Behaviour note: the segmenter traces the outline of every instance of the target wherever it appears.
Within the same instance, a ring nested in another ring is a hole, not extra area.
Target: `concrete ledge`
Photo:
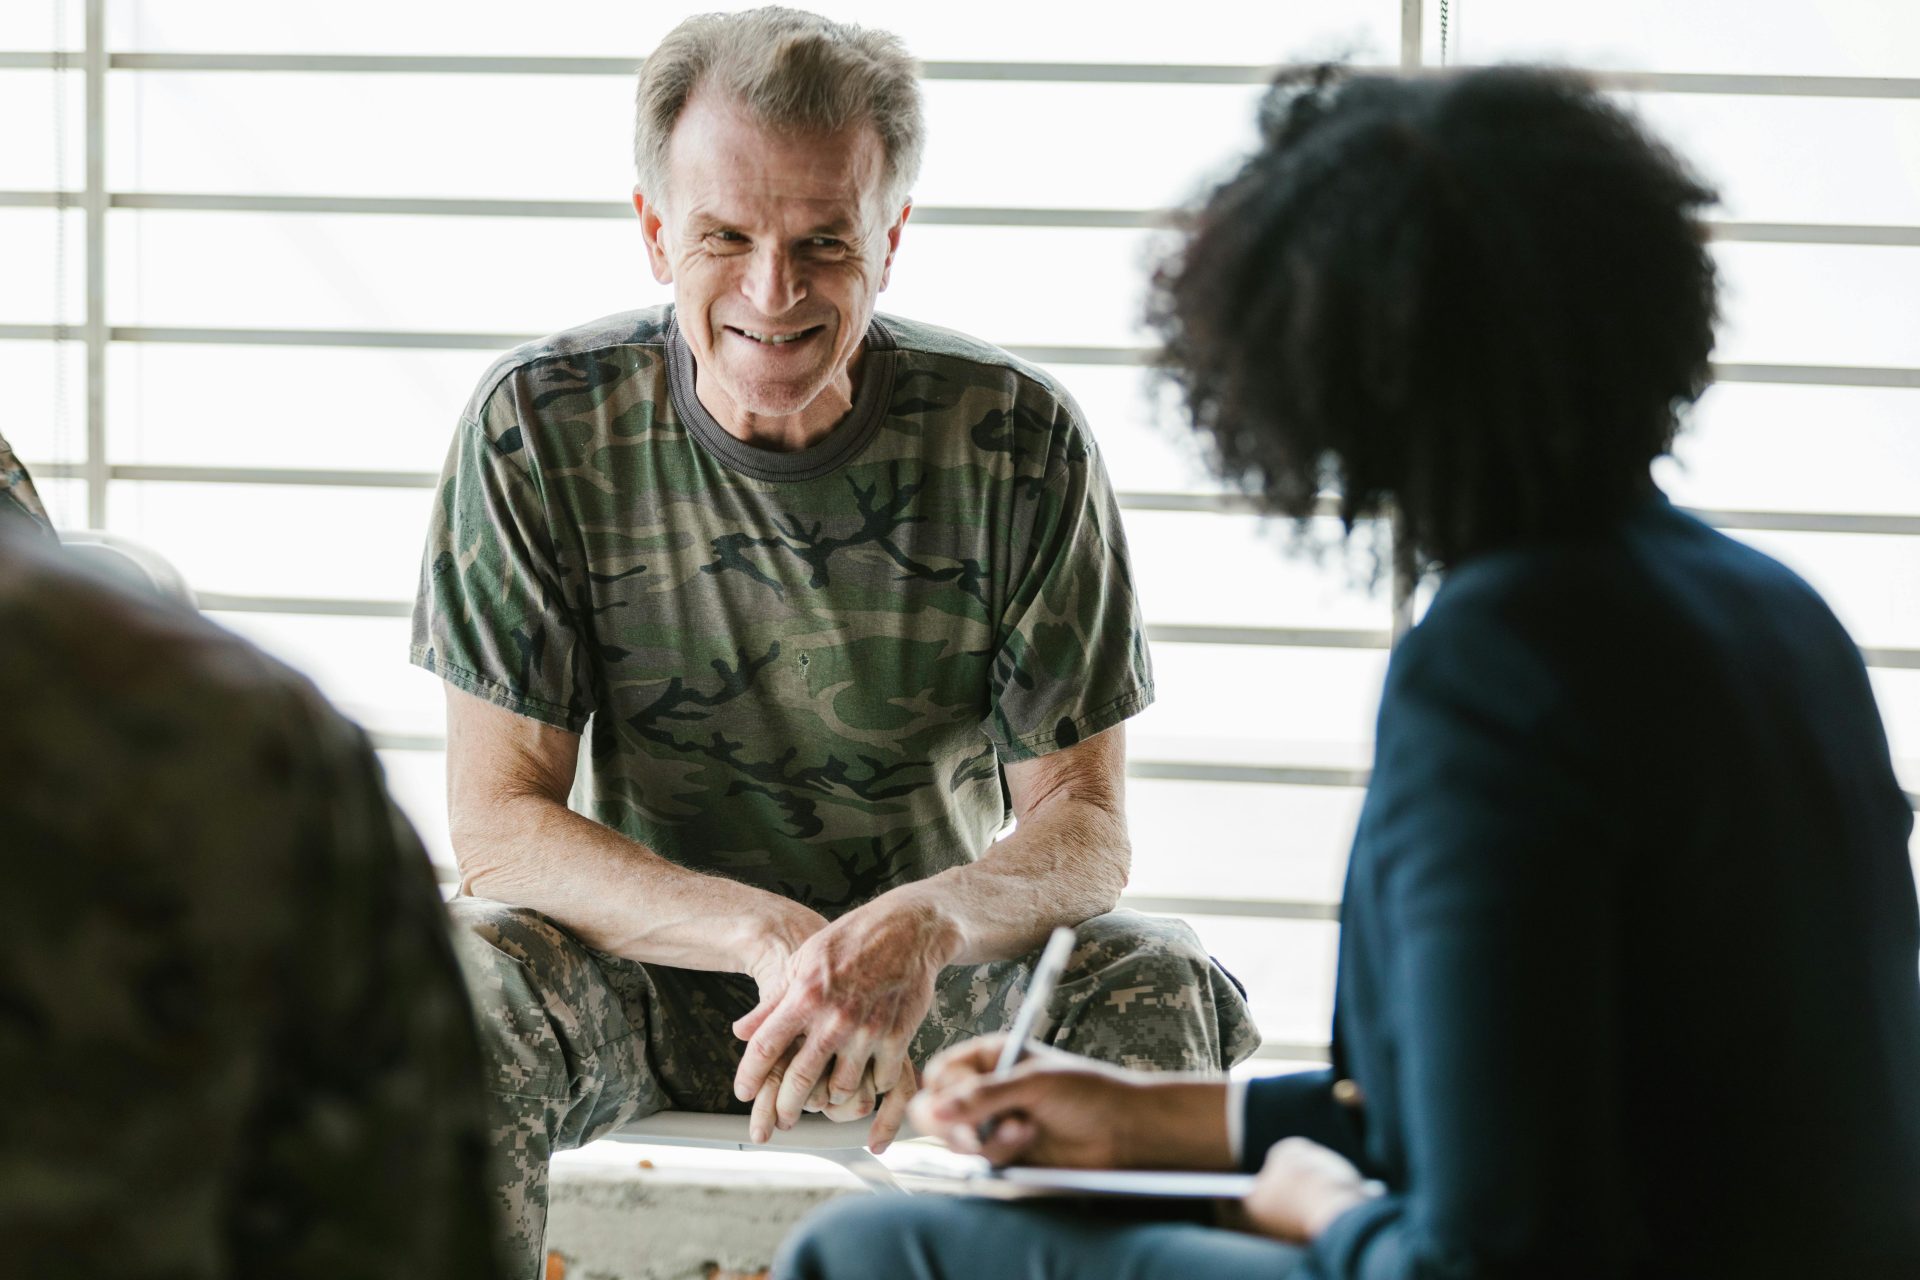
[[[602,1142],[557,1158],[551,1169],[547,1280],[742,1280],[764,1274],[782,1240],[812,1209],[843,1194],[866,1194],[857,1179],[827,1161],[780,1153],[717,1152]]]

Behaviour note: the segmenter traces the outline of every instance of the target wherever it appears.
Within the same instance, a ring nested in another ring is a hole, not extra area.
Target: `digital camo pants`
[[[731,1034],[731,1023],[756,1005],[755,985],[744,975],[706,973],[642,964],[592,949],[537,912],[481,899],[457,898],[450,903],[458,952],[473,997],[492,1100],[493,1179],[510,1276],[542,1275],[549,1158],[662,1109],[745,1112],[731,1086],[744,1046]],[[1243,995],[1184,922],[1118,911],[1081,923],[1075,952],[1048,1010],[1048,1043],[1095,1058],[1147,1070],[1218,1071],[1249,1056],[1260,1040]],[[940,1050],[973,1035],[1006,1029],[1019,1007],[1036,953],[1016,960],[944,969],[930,1014],[912,1044],[911,1057],[919,1067]]]

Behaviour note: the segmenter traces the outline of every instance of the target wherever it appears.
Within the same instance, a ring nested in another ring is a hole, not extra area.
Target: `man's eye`
[[[818,236],[809,238],[807,242],[808,246],[815,249],[830,250],[840,250],[846,247],[845,241],[831,237]]]
[[[731,244],[742,244],[746,242],[746,237],[737,231],[725,230],[720,230],[708,233],[708,239],[722,243]]]

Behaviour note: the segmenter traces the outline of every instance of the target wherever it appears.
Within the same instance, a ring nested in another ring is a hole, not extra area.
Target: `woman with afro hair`
[[[1672,508],[1648,472],[1709,378],[1716,282],[1698,213],[1714,196],[1629,116],[1571,74],[1502,68],[1413,80],[1322,71],[1277,85],[1263,108],[1263,146],[1200,209],[1155,290],[1167,369],[1220,470],[1279,513],[1305,520],[1330,493],[1346,523],[1390,518],[1399,576],[1437,581],[1429,609],[1393,652],[1379,714],[1373,775],[1350,859],[1343,905],[1332,1067],[1246,1083],[1143,1076],[1043,1052],[997,1079],[995,1040],[962,1045],[935,1062],[914,1110],[917,1127],[1001,1164],[1259,1170],[1235,1230],[1148,1215],[928,1197],[843,1203],[805,1227],[781,1263],[795,1277],[1478,1278],[1920,1277],[1920,935],[1908,841],[1912,823],[1859,652],[1817,593],[1783,567]]]

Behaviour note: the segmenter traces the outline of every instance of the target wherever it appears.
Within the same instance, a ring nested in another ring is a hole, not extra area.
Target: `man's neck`
[[[809,404],[793,415],[762,415],[737,406],[714,381],[703,377],[697,359],[693,361],[696,398],[725,432],[753,447],[781,452],[798,452],[824,439],[851,413],[865,346],[864,341],[845,365]]]

